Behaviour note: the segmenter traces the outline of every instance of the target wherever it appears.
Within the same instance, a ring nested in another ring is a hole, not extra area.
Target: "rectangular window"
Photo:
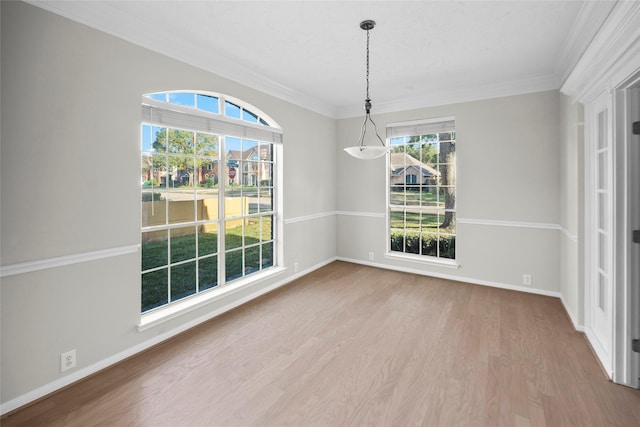
[[[391,124],[387,126],[388,143],[391,147],[388,166],[388,208],[389,250],[393,253],[406,254],[451,260],[455,260],[456,220],[456,143],[455,118],[447,118]]]
[[[142,129],[142,227],[142,312],[164,305],[218,285],[216,270],[218,222],[217,194],[215,174],[206,173],[218,168],[219,135],[190,130],[156,126],[144,122]]]
[[[224,180],[225,184],[224,217],[224,231],[225,281],[231,281],[274,265],[273,248],[274,237],[273,228],[273,144],[255,140],[226,137]]]

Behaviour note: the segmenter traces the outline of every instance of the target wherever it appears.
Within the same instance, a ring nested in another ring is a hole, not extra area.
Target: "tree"
[[[439,134],[439,158],[441,178],[441,182],[445,199],[445,212],[441,228],[445,229],[451,226],[453,221],[453,213],[452,211],[455,207],[455,190],[450,186],[453,182],[455,175],[455,132],[450,133],[443,133]]]
[[[394,147],[393,152],[398,153],[407,152],[405,153],[425,164],[435,164],[438,158],[438,154],[436,146],[437,142],[437,135],[421,135],[417,136],[411,136],[407,145]]]
[[[217,158],[218,140],[217,135],[207,134],[184,130],[162,128],[157,132],[153,144],[153,148],[156,153],[169,153],[168,162],[165,157],[153,156],[153,167],[160,170],[166,170],[168,179],[171,175],[173,180],[179,179],[183,176],[187,176],[188,180],[187,185],[194,186],[194,172],[199,169],[214,162],[213,158]]]

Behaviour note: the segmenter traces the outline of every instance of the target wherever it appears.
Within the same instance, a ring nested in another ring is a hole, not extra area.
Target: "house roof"
[[[390,167],[394,175],[401,175],[404,171],[410,167],[419,168],[424,176],[440,176],[440,172],[432,167],[405,153],[390,153]]]
[[[228,157],[232,159],[243,160],[250,160],[251,157],[254,152],[256,152],[256,148],[254,147],[255,148],[251,148],[244,151],[234,150],[229,150],[228,153]]]

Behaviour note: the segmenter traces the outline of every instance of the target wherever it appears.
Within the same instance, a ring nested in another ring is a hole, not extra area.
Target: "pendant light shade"
[[[345,148],[344,151],[356,158],[364,160],[373,159],[384,156],[388,151],[387,147],[383,146],[368,146],[365,145],[361,146],[354,146]]]
[[[365,117],[361,129],[358,145],[350,147],[344,149],[347,153],[356,158],[365,160],[378,158],[386,154],[390,149],[385,146],[384,142],[378,133],[376,125],[370,115],[372,105],[369,93],[369,31],[375,27],[375,21],[371,20],[365,20],[360,23],[360,28],[367,32],[366,51],[366,98],[364,103],[365,111]],[[373,127],[373,131],[377,139],[381,145],[377,145],[369,146],[365,144],[365,138],[367,131],[367,127],[370,122]]]

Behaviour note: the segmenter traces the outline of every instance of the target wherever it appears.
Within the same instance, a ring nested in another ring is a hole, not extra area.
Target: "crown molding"
[[[362,115],[362,103],[337,106],[302,91],[279,83],[266,77],[258,71],[244,65],[240,61],[218,52],[201,56],[200,47],[184,43],[181,39],[168,35],[152,37],[132,22],[132,17],[119,15],[117,8],[107,9],[95,9],[87,2],[85,13],[72,13],[55,1],[45,1],[25,0],[30,4],[150,50],[196,67],[242,85],[333,119],[343,119]],[[590,57],[587,53],[601,39],[602,28],[614,35],[623,31],[607,23],[630,18],[627,14],[635,15],[640,2],[606,2],[585,2],[562,48],[562,54],[554,71],[547,75],[529,76],[516,80],[481,86],[467,86],[454,89],[430,91],[396,100],[378,101],[374,103],[374,114],[397,112],[414,109],[557,89],[564,83],[563,93],[575,93],[576,74]],[[109,29],[102,25],[105,13],[109,15]],[[633,25],[625,25],[628,30]]]
[[[565,82],[571,72],[580,59],[611,12],[615,5],[615,1],[588,1],[583,3],[563,46],[555,71],[561,82]]]
[[[257,71],[219,52],[213,52],[209,55],[202,55],[201,47],[185,43],[181,38],[166,34],[161,38],[151,37],[145,30],[135,29],[137,25],[131,25],[131,17],[119,16],[120,10],[91,9],[91,2],[87,2],[86,13],[80,14],[73,13],[55,1],[46,1],[24,0],[29,4],[126,41],[149,50],[166,56],[264,93],[331,118],[336,118],[336,108],[331,104],[292,88],[288,87],[266,77]],[[109,26],[103,25],[104,19],[103,13],[110,13]]]
[[[218,75],[264,93],[307,109],[334,119],[336,115],[336,108],[332,105],[302,92],[288,87],[270,79],[237,61],[219,55],[204,57],[196,52],[189,53],[186,46],[171,52],[159,52],[171,57],[191,64],[208,72],[213,72]],[[200,58],[195,64],[191,58]]]
[[[406,97],[399,100],[374,102],[372,113],[377,114],[387,113],[466,102],[538,92],[549,90],[557,90],[560,86],[560,80],[555,74],[549,75],[533,76],[501,83],[478,86],[470,86],[460,87],[454,90],[445,90],[421,93],[412,97]],[[341,119],[356,117],[362,115],[362,104],[338,107],[336,118]]]
[[[613,9],[575,66],[562,86],[561,91],[583,103],[588,103],[604,90],[611,90],[625,78],[640,67],[640,2],[629,2],[625,1],[616,3]]]

